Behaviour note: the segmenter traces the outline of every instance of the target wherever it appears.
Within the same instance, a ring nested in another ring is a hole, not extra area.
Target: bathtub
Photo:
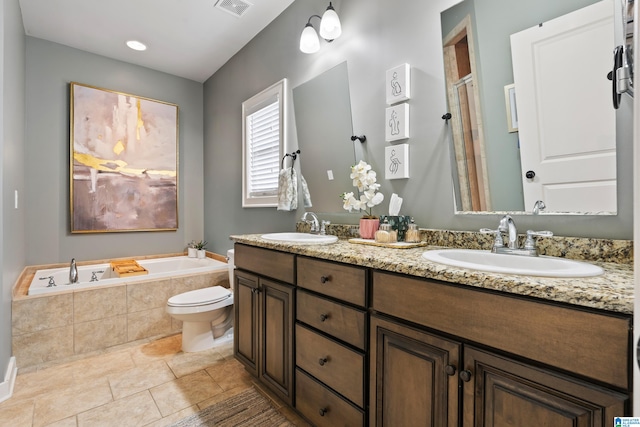
[[[29,286],[28,295],[36,295],[101,286],[157,279],[161,278],[202,273],[227,269],[227,263],[208,258],[200,259],[183,256],[147,259],[136,261],[147,270],[148,274],[118,278],[112,270],[109,263],[78,266],[79,283],[69,284],[69,267],[37,270]]]

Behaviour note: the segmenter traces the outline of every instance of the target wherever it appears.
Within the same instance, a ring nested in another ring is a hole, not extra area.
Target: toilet
[[[231,290],[221,286],[214,286],[178,294],[168,299],[166,310],[172,317],[183,322],[182,329],[182,351],[187,352],[196,352],[212,348],[217,345],[228,342],[233,339],[233,294]],[[228,260],[229,278],[230,286],[233,286],[234,255],[232,250],[228,250]]]

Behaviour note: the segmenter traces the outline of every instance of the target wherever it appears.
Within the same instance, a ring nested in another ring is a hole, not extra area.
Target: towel
[[[302,189],[304,208],[308,208],[312,207],[312,203],[311,201],[310,194],[307,183],[301,172],[300,175],[300,181]]]
[[[278,199],[277,210],[287,211],[296,210],[298,202],[297,187],[297,178],[295,169],[292,167],[284,168],[279,172],[278,191]]]

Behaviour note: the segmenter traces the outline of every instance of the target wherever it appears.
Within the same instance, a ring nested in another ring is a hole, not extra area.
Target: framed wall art
[[[386,71],[386,101],[388,105],[390,105],[410,99],[411,88],[410,69],[410,64],[405,63]]]
[[[409,137],[409,106],[407,103],[403,103],[386,108],[386,112],[385,117],[386,121],[385,132],[385,141],[394,141],[407,138]]]
[[[169,231],[178,229],[178,105],[73,82],[70,86],[70,194],[71,233],[148,231]]]
[[[385,147],[385,179],[389,180],[392,179],[402,179],[409,178],[409,144],[401,144]]]

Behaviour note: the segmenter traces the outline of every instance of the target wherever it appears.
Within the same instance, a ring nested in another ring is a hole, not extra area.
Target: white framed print
[[[386,71],[386,101],[388,105],[390,105],[410,99],[411,86],[410,71],[410,64],[405,63]]]
[[[409,138],[409,104],[403,103],[391,107],[387,107],[385,117],[386,121],[385,130],[385,142],[394,141]]]
[[[404,179],[409,178],[409,144],[405,143],[386,147],[385,148],[385,179]]]

